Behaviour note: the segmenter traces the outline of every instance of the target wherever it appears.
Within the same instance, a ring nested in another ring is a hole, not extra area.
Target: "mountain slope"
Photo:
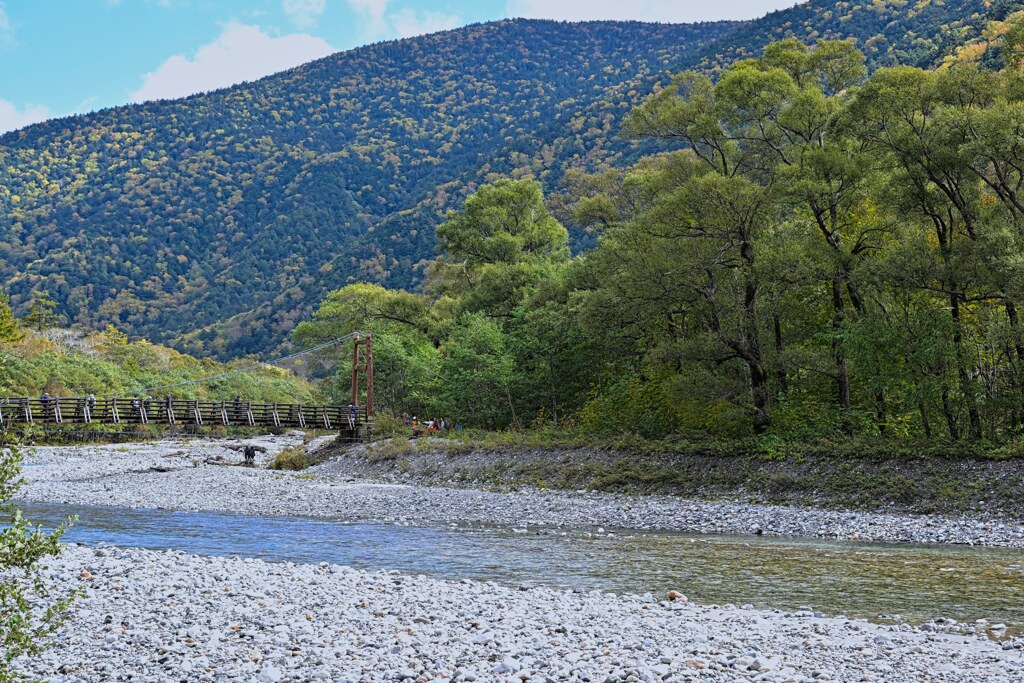
[[[715,73],[737,60],[759,55],[764,45],[787,38],[796,38],[807,43],[823,40],[852,38],[865,54],[871,69],[898,64],[927,68],[937,66],[960,46],[978,40],[990,21],[1002,19],[1011,12],[1024,6],[1020,0],[867,0],[853,1],[816,0],[771,13],[700,49],[684,60],[688,67]]]
[[[932,64],[978,35],[993,17],[1021,4],[1018,0],[866,0],[862,3],[816,0],[747,24],[660,25],[631,22],[564,23],[518,20],[490,23],[341,53],[252,83],[184,99],[117,108],[37,125],[0,137],[0,279],[23,311],[34,289],[49,289],[67,320],[96,328],[108,324],[192,351],[226,356],[263,351],[279,342],[325,292],[358,278],[408,288],[422,279],[422,260],[434,255],[434,225],[478,185],[502,174],[535,176],[553,189],[567,167],[622,163],[649,149],[615,137],[621,118],[671,72],[690,66],[712,70],[788,34],[802,38],[853,37],[878,65],[896,59]]]
[[[634,147],[614,137],[618,120],[693,47],[735,28],[733,24],[675,25],[506,21],[358,49],[245,85],[184,99],[112,109],[81,117],[47,122],[0,138],[0,203],[0,275],[9,285],[15,302],[23,307],[33,287],[49,289],[72,321],[95,326],[107,324],[162,340],[268,303],[273,317],[246,331],[253,343],[230,343],[224,354],[267,348],[267,336],[279,337],[324,292],[357,277],[410,286],[418,279],[417,262],[433,254],[433,225],[440,213],[493,174],[532,173],[553,183],[567,164],[613,162]]]

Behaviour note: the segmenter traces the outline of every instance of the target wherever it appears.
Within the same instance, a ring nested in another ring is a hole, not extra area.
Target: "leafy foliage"
[[[6,292],[0,291],[0,343],[7,343],[19,340],[22,336],[18,323],[10,307],[9,298]]]
[[[614,138],[619,120],[686,51],[733,28],[729,23],[678,26],[604,22],[572,25],[534,21],[504,21],[403,41],[382,43],[339,54],[260,81],[182,100],[154,102],[40,124],[0,138],[0,277],[7,281],[16,310],[25,311],[33,289],[48,289],[68,321],[100,329],[107,324],[162,342],[198,329],[178,340],[182,349],[228,357],[271,348],[330,289],[358,280],[410,287],[423,279],[421,261],[434,253],[436,223],[479,184],[502,176],[533,176],[554,187],[567,166],[611,163],[635,154],[636,145]],[[223,326],[225,317],[243,316]]]
[[[1019,2],[876,0],[860,3],[814,0],[753,22],[680,25],[603,22],[576,24],[519,20],[491,23],[342,53],[259,81],[181,100],[153,102],[39,124],[0,138],[0,277],[7,282],[16,311],[27,311],[34,290],[49,291],[66,322],[100,329],[108,324],[195,353],[230,357],[272,349],[327,291],[359,281],[415,290],[427,279],[425,265],[436,245],[434,228],[480,186],[504,177],[537,179],[549,193],[572,173],[625,167],[645,153],[668,148],[657,140],[629,141],[616,135],[624,116],[674,71],[687,66],[715,75],[738,58],[757,55],[768,43],[781,37],[854,39],[873,67],[892,64],[933,65],[966,43],[983,39],[989,22],[1003,22]],[[593,246],[593,236],[575,231],[575,246]]]
[[[449,252],[428,268],[427,295],[373,290],[379,311],[414,296],[416,314],[386,331],[436,360],[437,375],[411,376],[408,395],[392,403],[400,408],[413,396],[428,409],[473,427],[544,426],[557,421],[592,435],[635,434],[647,439],[755,438],[760,445],[866,438],[1006,444],[1017,450],[1024,422],[1024,338],[1019,311],[1024,302],[1024,196],[1024,78],[1016,67],[995,73],[977,62],[959,62],[933,71],[904,66],[879,69],[869,76],[864,55],[845,41],[804,44],[787,39],[725,70],[716,81],[696,71],[683,72],[626,118],[624,133],[678,147],[640,159],[628,169],[573,175],[555,205],[568,221],[599,231],[596,249],[568,258],[555,239],[549,249],[531,253],[517,235],[534,233],[513,219],[523,207],[553,235],[560,234],[528,183],[507,180],[479,190],[437,229]],[[369,321],[365,305],[338,312],[353,325]],[[365,300],[371,293],[350,286],[327,300]],[[487,268],[525,263],[527,277],[510,277]]]
[[[243,359],[226,364],[210,360],[200,360],[145,341],[129,342],[124,335],[112,328],[105,332],[87,335],[69,330],[49,330],[44,334],[29,332],[19,340],[0,347],[0,396],[37,396],[45,391],[54,396],[84,396],[91,393],[130,396],[144,395],[147,389],[215,375],[252,364],[252,359]],[[236,374],[210,382],[160,390],[158,394],[190,399],[227,400],[239,395],[256,402],[315,403],[320,397],[311,385],[285,369],[266,366],[257,370]]]
[[[936,67],[963,46],[981,41],[991,22],[1001,21],[1010,13],[1023,7],[1019,0],[867,0],[858,3],[846,0],[812,0],[788,9],[773,12],[700,49],[697,55],[686,59],[686,66],[706,72],[720,72],[739,60],[760,56],[764,46],[790,38],[806,43],[853,38],[872,69],[900,64],[924,68]]]
[[[15,445],[5,444],[0,451],[0,513],[7,517],[7,523],[0,532],[0,682],[15,681],[24,679],[9,669],[10,662],[17,657],[38,655],[45,649],[53,632],[60,626],[76,594],[53,597],[42,572],[46,558],[57,555],[60,550],[59,540],[67,527],[67,523],[48,533],[29,524],[11,502],[21,485],[20,466],[22,459],[22,452]]]

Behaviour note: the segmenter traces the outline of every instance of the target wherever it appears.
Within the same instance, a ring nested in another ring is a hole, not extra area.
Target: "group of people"
[[[435,418],[425,421],[421,420],[416,416],[405,413],[402,417],[405,424],[412,427],[414,436],[420,436],[426,433],[431,434],[442,431],[462,430],[461,424],[456,423],[449,419],[443,418]]]
[[[51,407],[51,405],[56,405],[56,401],[60,398],[52,396],[45,390],[41,395],[40,400],[44,409]],[[76,401],[79,405],[86,404],[92,411],[95,407],[96,403],[96,396],[94,393],[90,393],[87,397],[78,397]]]

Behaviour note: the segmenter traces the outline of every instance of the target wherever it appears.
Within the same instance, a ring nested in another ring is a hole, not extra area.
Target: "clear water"
[[[526,531],[497,527],[454,528],[439,526],[410,526],[290,517],[255,517],[218,513],[27,503],[22,506],[28,518],[49,528],[71,514],[80,519],[64,539],[69,542],[180,550],[197,554],[239,556],[302,563],[329,562],[369,569],[394,569],[407,573],[495,581],[515,585],[524,583],[662,595],[672,588],[699,602],[745,604],[790,610],[805,606],[828,613],[886,621],[894,614],[913,624],[941,616],[969,622],[982,618],[1009,626],[1008,634],[1024,632],[1024,551],[947,546],[888,545],[782,538],[627,532],[605,534],[532,528]]]

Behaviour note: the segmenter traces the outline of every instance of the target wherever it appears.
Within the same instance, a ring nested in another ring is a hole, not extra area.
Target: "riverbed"
[[[29,516],[49,526],[71,513],[80,517],[66,539],[72,543],[46,572],[57,594],[76,587],[86,592],[51,652],[17,667],[48,681],[170,680],[239,681],[603,681],[995,681],[1024,681],[1024,527],[1015,519],[869,514],[704,501],[529,489],[504,491],[389,484],[352,478],[338,462],[298,475],[241,467],[237,442],[194,440],[37,450],[28,457],[23,501]],[[259,464],[303,438],[297,434],[253,440],[267,449]]]
[[[509,586],[542,585],[560,588],[654,595],[676,590],[703,604],[749,604],[759,608],[818,611],[888,623],[919,624],[953,620],[973,628],[1002,639],[1024,631],[1024,551],[941,545],[874,544],[807,539],[533,527],[403,525],[294,517],[254,517],[232,514],[30,503],[23,507],[28,519],[51,528],[72,515],[79,519],[66,536],[67,542],[178,551],[210,556],[227,554],[276,562],[341,564],[367,570],[391,570],[457,580],[496,581]]]
[[[818,614],[808,610],[765,610],[743,605],[708,606],[669,595],[648,596],[537,587],[507,587],[494,582],[441,580],[425,575],[367,571],[328,564],[269,563],[256,559],[190,555],[182,552],[72,546],[48,565],[47,578],[57,594],[76,587],[85,594],[53,650],[34,658],[15,661],[17,669],[52,682],[134,680],[161,681],[361,681],[454,681],[557,682],[762,681],[770,683],[831,681],[1019,683],[1024,675],[1022,650],[985,638]]]
[[[235,512],[263,516],[295,516],[439,524],[493,524],[518,527],[534,525],[669,531],[706,534],[737,534],[911,543],[934,543],[1024,548],[1023,520],[992,515],[952,516],[857,512],[651,496],[631,496],[581,491],[561,491],[532,488],[509,490],[380,483],[351,476],[344,455],[304,473],[282,473],[240,466],[239,442],[197,439],[122,445],[38,448],[27,458],[25,499],[43,502],[178,510]],[[257,462],[262,466],[279,450],[302,443],[301,436],[287,435],[249,440],[266,449]]]

